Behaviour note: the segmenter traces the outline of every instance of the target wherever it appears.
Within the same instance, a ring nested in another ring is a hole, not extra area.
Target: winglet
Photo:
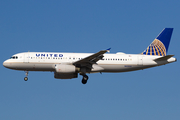
[[[111,48],[108,48],[107,51],[107,52],[111,52],[110,51]]]

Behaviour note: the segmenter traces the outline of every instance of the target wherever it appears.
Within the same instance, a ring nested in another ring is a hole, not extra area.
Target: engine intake
[[[72,65],[61,64],[57,64],[56,66],[55,64],[55,70],[54,77],[58,79],[66,79],[77,78],[78,76],[78,71],[79,69]]]

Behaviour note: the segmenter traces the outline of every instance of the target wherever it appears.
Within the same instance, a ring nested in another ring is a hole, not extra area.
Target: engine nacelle
[[[55,66],[55,72],[58,73],[75,73],[76,71],[76,67],[72,65],[68,65],[58,64]]]
[[[78,76],[78,74],[76,73],[63,73],[57,74],[59,73],[54,73],[54,78],[59,79],[68,79],[77,78]]]

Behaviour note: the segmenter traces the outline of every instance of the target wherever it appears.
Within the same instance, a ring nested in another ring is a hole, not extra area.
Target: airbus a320
[[[25,71],[26,75],[23,80],[27,81],[28,79],[28,75],[29,71],[49,71],[54,72],[54,78],[61,79],[69,79],[76,78],[79,76],[77,75],[82,75],[82,83],[85,84],[87,83],[88,79],[87,73],[94,73],[101,72],[99,73],[108,72],[126,72],[145,69],[158,66],[163,65],[177,61],[176,60],[176,58],[172,57],[175,55],[167,55],[169,45],[171,37],[173,30],[173,28],[165,28],[155,39],[142,53],[138,54],[127,54],[120,52],[119,52],[115,54],[106,53],[110,51],[110,49],[104,50],[102,50],[96,53],[67,53],[61,52],[57,53],[47,52],[27,52],[19,53],[14,55],[9,59],[3,62],[3,66],[10,69],[19,70]]]

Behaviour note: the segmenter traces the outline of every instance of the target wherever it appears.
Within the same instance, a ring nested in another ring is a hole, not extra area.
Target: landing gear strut
[[[28,79],[27,75],[28,77],[28,71],[24,71],[27,73],[25,73],[26,77],[24,77],[24,80],[27,81]]]
[[[88,76],[87,75],[83,75],[82,84],[86,84],[88,79]]]

